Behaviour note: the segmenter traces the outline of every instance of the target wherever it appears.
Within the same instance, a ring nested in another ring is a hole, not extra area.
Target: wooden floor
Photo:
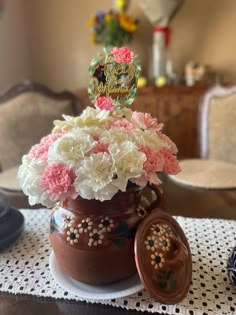
[[[162,187],[166,201],[166,211],[173,215],[179,215],[191,217],[196,217],[200,218],[202,217],[217,218],[232,219],[236,220],[236,190],[232,191],[207,191],[193,190],[174,184],[169,178],[163,177],[162,180],[163,182]]]

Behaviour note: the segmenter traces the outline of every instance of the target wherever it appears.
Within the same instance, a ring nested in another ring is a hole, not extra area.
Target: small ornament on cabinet
[[[155,86],[158,87],[162,87],[166,85],[167,83],[167,78],[164,76],[160,76],[156,78],[155,81]]]
[[[191,87],[197,84],[224,84],[224,81],[223,76],[221,73],[217,73],[211,66],[207,65],[194,61],[190,61],[186,63],[184,71],[184,82],[187,86]]]
[[[147,86],[147,81],[146,77],[142,76],[141,75],[138,79],[137,86],[138,88],[142,88],[146,86]]]

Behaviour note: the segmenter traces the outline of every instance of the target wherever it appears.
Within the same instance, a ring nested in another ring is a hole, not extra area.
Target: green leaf
[[[177,283],[174,277],[173,273],[171,273],[169,280],[170,288],[172,289],[176,289],[177,285]]]
[[[55,225],[50,225],[50,234],[54,234],[52,233],[58,230],[56,228]]]
[[[120,221],[117,227],[113,229],[110,233],[110,234],[121,235],[127,235],[129,228],[128,229],[128,224],[124,221]]]
[[[93,59],[90,64],[91,67],[96,65],[98,62],[98,60],[97,59]]]
[[[129,98],[127,99],[123,102],[127,105],[131,105],[133,103],[134,99],[135,98]]]
[[[164,289],[167,287],[167,281],[166,280],[162,278],[158,278],[157,283],[159,287],[159,288]]]
[[[52,216],[50,220],[50,234],[51,234],[56,231],[57,231],[57,226],[54,216]]]
[[[56,225],[56,222],[54,216],[52,216],[50,220],[50,224],[52,225]]]
[[[137,228],[131,228],[133,229],[129,229],[127,233],[127,238],[130,238],[128,239],[133,238],[135,237],[136,229]]]
[[[128,224],[124,221],[120,221],[117,227],[112,230],[109,234],[112,235],[112,239],[115,236],[123,238],[134,238],[136,230],[136,228],[131,228],[130,230]]]
[[[109,240],[111,240],[114,244],[120,248],[124,247],[126,244],[126,239],[124,238],[109,238]]]
[[[95,71],[95,67],[91,66],[89,68],[89,74],[92,75],[93,75]]]
[[[136,96],[137,90],[136,88],[135,88],[131,90],[130,95],[132,98]]]

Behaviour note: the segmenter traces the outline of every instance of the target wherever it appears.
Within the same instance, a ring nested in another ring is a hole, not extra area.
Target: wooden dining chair
[[[228,87],[215,86],[206,93],[200,106],[199,119],[200,145],[200,159],[185,159],[180,161],[181,172],[177,175],[169,176],[175,183],[197,189],[224,190],[232,190],[236,189],[236,86]]]
[[[37,143],[44,136],[50,133],[53,127],[53,120],[62,118],[62,114],[73,115],[77,115],[81,113],[82,109],[81,103],[77,96],[68,91],[58,92],[54,92],[44,85],[28,80],[14,86],[0,94],[0,198],[18,208],[23,208],[30,207],[27,198],[23,194],[19,186],[17,179],[17,175],[18,167],[21,163],[22,156],[27,153],[32,146]]]
[[[208,90],[202,97],[199,107],[199,114],[198,116],[199,126],[198,130],[200,134],[199,139],[199,145],[200,157],[196,159],[184,159],[180,160],[181,173],[174,175],[167,175],[162,178],[163,184],[162,184],[165,195],[166,203],[166,210],[173,215],[178,215],[196,217],[205,217],[231,219],[236,219],[235,207],[236,203],[236,148],[235,144],[236,138],[236,87],[225,87],[215,86]]]

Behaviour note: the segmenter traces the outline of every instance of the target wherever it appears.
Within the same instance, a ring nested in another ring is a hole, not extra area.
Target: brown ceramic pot
[[[86,200],[79,197],[75,200],[68,199],[62,204],[55,207],[51,213],[50,228],[50,240],[57,260],[64,272],[76,280],[86,283],[96,285],[101,285],[131,277],[137,271],[135,263],[134,252],[134,238],[136,229],[144,214],[154,208],[160,203],[161,195],[157,188],[150,186],[157,196],[155,201],[147,207],[143,205],[143,192],[141,188],[137,187],[130,188],[125,192],[119,192],[110,200],[101,202],[97,200]]]

